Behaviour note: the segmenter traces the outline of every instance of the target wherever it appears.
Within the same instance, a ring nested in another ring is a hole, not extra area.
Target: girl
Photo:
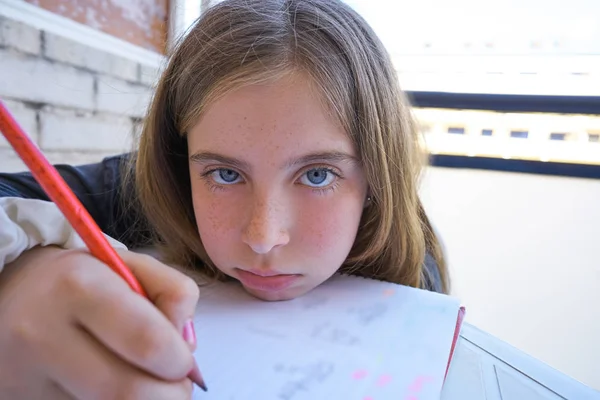
[[[116,246],[156,246],[164,263],[186,266],[210,279],[237,279],[249,293],[267,301],[288,300],[303,295],[339,271],[448,293],[448,274],[439,244],[416,193],[421,161],[417,131],[388,55],[368,24],[349,7],[337,0],[231,0],[220,3],[204,14],[174,51],[158,84],[136,152],[83,167],[58,167],[81,200]],[[7,252],[5,270],[0,276],[0,391],[30,399],[45,393],[43,398],[120,398],[124,393],[133,398],[186,398],[192,390],[186,376],[192,365],[193,338],[186,346],[180,332],[189,328],[198,290],[186,276],[154,259],[122,250],[126,262],[131,265],[155,304],[150,305],[133,295],[118,277],[75,244],[70,245],[54,222],[46,221],[57,213],[29,174],[3,174],[4,221],[22,236],[29,235],[29,244]],[[36,218],[28,219],[28,208],[36,211]]]

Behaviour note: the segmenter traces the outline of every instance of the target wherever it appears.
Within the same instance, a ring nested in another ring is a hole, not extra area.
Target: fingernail
[[[197,365],[195,361],[194,366],[188,375],[188,378],[197,385],[204,391],[206,392],[207,388],[203,378]]]
[[[190,318],[184,325],[183,330],[183,337],[185,341],[189,343],[192,347],[196,347],[196,336],[193,322]]]

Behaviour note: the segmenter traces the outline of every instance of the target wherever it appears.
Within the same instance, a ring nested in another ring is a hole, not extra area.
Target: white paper
[[[453,339],[460,302],[453,297],[393,284],[342,275],[337,275],[302,297],[285,302],[267,302],[252,297],[237,283],[220,284],[202,289],[195,320],[198,345],[195,356],[209,390],[205,393],[196,387],[193,399],[230,400],[321,400],[428,400],[439,399]]]

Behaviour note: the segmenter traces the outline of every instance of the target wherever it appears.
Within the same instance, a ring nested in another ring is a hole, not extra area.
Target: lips
[[[244,286],[258,290],[271,292],[275,292],[283,290],[291,286],[299,279],[301,275],[293,274],[278,274],[277,272],[269,271],[256,271],[252,272],[240,269],[236,269],[237,276]]]

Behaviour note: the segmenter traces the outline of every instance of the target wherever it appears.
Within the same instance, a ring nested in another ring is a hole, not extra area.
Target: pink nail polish
[[[184,325],[183,330],[183,336],[184,340],[188,342],[191,346],[195,347],[196,345],[196,336],[193,322],[190,318]]]

